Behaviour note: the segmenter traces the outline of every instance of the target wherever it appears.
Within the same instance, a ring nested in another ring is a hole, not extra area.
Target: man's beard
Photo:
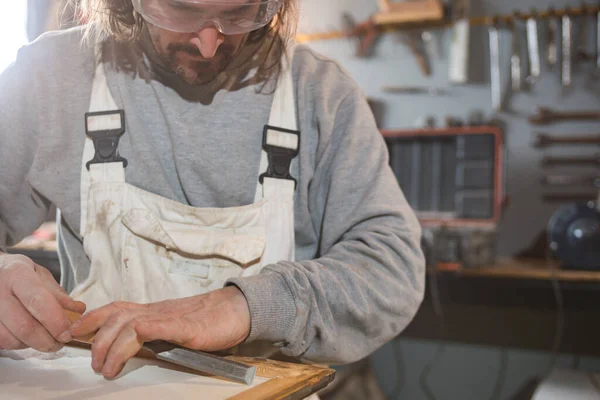
[[[236,50],[233,46],[224,43],[220,45],[214,57],[207,60],[194,60],[186,59],[182,62],[177,56],[181,53],[185,53],[197,57],[201,57],[201,53],[196,46],[186,43],[172,43],[168,45],[166,52],[160,52],[159,55],[170,69],[185,82],[192,85],[197,85],[210,83],[218,77],[221,73],[227,69],[234,57]]]

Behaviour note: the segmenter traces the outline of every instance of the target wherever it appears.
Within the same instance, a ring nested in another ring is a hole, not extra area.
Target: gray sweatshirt
[[[400,333],[412,319],[422,300],[424,288],[424,261],[420,246],[420,227],[388,164],[388,152],[360,88],[340,66],[302,46],[296,47],[293,69],[302,146],[291,170],[298,182],[295,198],[296,261],[268,265],[258,276],[231,280],[245,293],[251,313],[251,331],[248,341],[265,340],[279,345],[283,354],[310,362],[337,364],[361,359]],[[243,85],[211,95],[209,87],[189,87],[156,61],[156,55],[146,39],[129,46],[107,40],[103,57],[109,86],[115,100],[127,113],[127,131],[120,141],[119,153],[127,159],[126,181],[145,190],[196,207],[232,207],[252,204],[257,182],[263,127],[268,121],[273,91],[258,91],[256,85]],[[80,172],[85,134],[84,115],[88,109],[95,66],[94,49],[81,43],[82,29],[47,34],[19,51],[17,61],[0,76],[0,245],[13,245],[35,230],[45,219],[52,203],[60,209],[59,230],[63,285],[68,291],[87,277],[90,263],[83,250],[80,232]]]

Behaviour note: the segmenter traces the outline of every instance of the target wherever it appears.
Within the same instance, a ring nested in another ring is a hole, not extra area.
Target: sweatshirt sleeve
[[[50,204],[43,196],[33,189],[29,181],[29,173],[35,157],[38,145],[37,126],[36,122],[37,108],[35,61],[30,48],[26,47],[20,50],[16,61],[0,74],[0,234],[0,248],[15,245],[26,236],[30,234],[42,224],[48,215]]]
[[[249,340],[266,340],[280,346],[285,355],[299,358],[306,362],[341,364],[356,361],[368,355],[404,330],[416,313],[423,299],[425,274],[425,263],[420,244],[421,229],[414,213],[408,204],[389,165],[387,147],[377,128],[368,104],[356,84],[348,83],[351,89],[337,104],[331,133],[320,132],[322,138],[328,138],[316,160],[315,172],[310,186],[309,200],[313,222],[320,230],[320,253],[315,260],[282,263],[266,266],[258,276],[230,280],[245,294],[250,308],[252,324]]]

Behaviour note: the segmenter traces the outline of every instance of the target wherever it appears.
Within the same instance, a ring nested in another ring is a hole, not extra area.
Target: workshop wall
[[[462,86],[451,86],[448,82],[448,54],[450,31],[443,36],[442,59],[436,53],[432,59],[432,76],[427,78],[422,75],[410,51],[390,35],[383,36],[370,59],[356,59],[354,44],[348,40],[335,40],[307,43],[311,48],[341,63],[358,82],[368,97],[384,103],[386,107],[379,122],[382,128],[392,129],[413,127],[420,116],[435,116],[439,126],[443,125],[445,116],[450,115],[466,119],[473,110],[482,110],[490,119],[494,116],[492,112],[487,29],[473,26],[471,47],[470,84]],[[532,144],[535,130],[559,134],[594,133],[598,131],[598,123],[570,123],[537,129],[529,124],[526,117],[539,105],[560,109],[598,109],[600,105],[599,85],[590,78],[594,65],[576,66],[572,92],[563,96],[558,69],[550,72],[543,62],[542,77],[531,91],[513,95],[509,104],[510,113],[497,114],[504,121],[508,153],[507,188],[511,201],[500,225],[498,251],[500,255],[516,255],[531,245],[543,230],[549,218],[561,203],[542,203],[542,195],[549,192],[540,183],[544,173],[540,163],[543,155],[567,155],[581,153],[581,149],[553,149],[552,153],[533,149]],[[379,350],[372,358],[380,384],[386,393],[391,393],[397,378],[403,387],[400,399],[427,399],[419,382],[420,376],[439,348],[443,346],[443,355],[435,365],[428,379],[431,389],[438,399],[465,399],[508,398],[532,377],[543,375],[552,355],[545,353],[428,342],[402,339]],[[363,21],[377,9],[377,0],[301,0],[301,18],[299,34],[341,29],[341,13],[348,12],[358,21]],[[534,6],[541,9],[566,5],[577,7],[581,1],[523,0],[473,0],[473,15],[511,13],[516,9],[526,13]],[[452,95],[439,97],[384,94],[381,89],[384,85],[449,87]],[[582,368],[600,371],[600,359],[581,359],[566,355],[556,365],[568,368],[575,364]],[[503,82],[509,82],[511,34],[502,31]],[[500,392],[493,396],[497,379],[503,370],[506,374]],[[545,24],[541,25],[542,55],[545,56]]]
[[[307,43],[311,48],[341,63],[358,82],[368,97],[384,103],[386,107],[379,120],[382,128],[388,129],[413,127],[420,117],[434,116],[439,126],[443,125],[445,116],[450,115],[466,119],[473,110],[482,110],[488,118],[494,117],[491,100],[488,41],[487,29],[483,27],[472,27],[470,84],[462,86],[451,86],[448,81],[448,53],[451,34],[448,30],[442,39],[442,59],[437,53],[432,56],[432,77],[424,77],[408,48],[389,35],[383,36],[370,59],[354,58],[355,48],[351,40],[332,40]],[[575,67],[574,84],[571,93],[562,95],[559,70],[549,71],[543,62],[542,78],[530,91],[513,95],[508,104],[509,112],[497,114],[504,121],[508,151],[507,190],[511,200],[500,225],[498,251],[500,255],[514,255],[529,247],[545,227],[549,218],[561,203],[542,203],[543,194],[551,192],[540,183],[544,173],[540,163],[543,155],[569,155],[568,151],[582,150],[558,148],[551,151],[540,151],[532,147],[535,130],[558,134],[593,133],[599,128],[597,123],[569,123],[537,129],[528,123],[527,117],[538,104],[564,110],[597,108],[600,104],[600,83],[590,79],[593,63]],[[377,0],[327,0],[327,6],[321,0],[302,0],[299,33],[307,33],[341,29],[341,13],[348,12],[358,21],[364,21],[377,10]],[[579,0],[557,2],[549,0],[473,0],[473,15],[512,13],[515,9],[525,13],[534,6],[541,10],[551,6],[560,7],[567,5],[579,7]],[[385,85],[449,87],[450,95],[436,97],[421,95],[414,96],[383,93],[381,89]],[[509,83],[511,35],[503,30],[501,35],[503,82]],[[542,56],[546,55],[545,36],[545,24],[541,24],[540,37],[542,44]],[[440,35],[435,30],[436,41]]]

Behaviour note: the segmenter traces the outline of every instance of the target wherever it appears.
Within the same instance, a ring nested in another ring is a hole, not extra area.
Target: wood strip
[[[250,389],[230,398],[229,400],[291,400],[302,399],[309,396],[324,387],[333,380],[335,373],[333,370],[319,369],[313,370],[306,370],[300,373],[292,373],[274,378],[262,384]]]

